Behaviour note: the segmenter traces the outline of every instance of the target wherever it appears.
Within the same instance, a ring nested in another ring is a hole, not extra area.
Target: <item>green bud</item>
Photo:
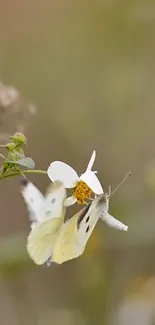
[[[13,141],[11,142],[18,144],[16,145],[20,145],[27,144],[27,140],[24,134],[20,133],[21,132],[17,132],[11,137],[9,138]]]
[[[9,143],[6,145],[6,149],[7,148],[9,152],[11,152],[15,150],[17,145],[16,143]]]

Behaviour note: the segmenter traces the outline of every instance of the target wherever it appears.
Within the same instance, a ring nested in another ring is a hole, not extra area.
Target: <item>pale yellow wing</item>
[[[60,231],[60,229],[64,220],[66,209],[64,206],[64,201],[66,198],[66,191],[62,183],[55,182],[50,188],[46,197],[47,199],[44,209],[45,209],[45,215],[47,214],[44,220],[36,223],[32,228],[27,240],[27,249],[28,253],[31,258],[36,264],[40,265],[46,262],[51,256],[56,239]]]
[[[59,219],[57,218],[53,219],[51,219],[40,223],[33,227],[28,237],[27,242],[27,250],[29,255],[34,262],[39,265],[44,264],[50,257],[52,253],[55,241],[57,237],[61,227],[63,220],[62,218]]]
[[[55,243],[51,260],[56,263],[60,264],[64,262],[75,258],[81,255],[84,250],[88,240],[100,216],[102,210],[107,203],[104,195],[102,195],[96,199],[90,204],[83,209],[70,219],[68,220],[62,225],[60,233]]]

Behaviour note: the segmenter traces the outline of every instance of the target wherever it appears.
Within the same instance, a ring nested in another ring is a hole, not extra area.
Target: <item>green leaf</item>
[[[7,163],[11,163],[16,164],[23,167],[30,169],[34,169],[35,167],[35,163],[32,158],[28,157],[26,157],[19,160],[15,161],[6,161]]]

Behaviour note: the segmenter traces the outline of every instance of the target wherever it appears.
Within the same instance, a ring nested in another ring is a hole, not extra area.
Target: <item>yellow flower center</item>
[[[79,204],[86,204],[86,201],[85,200],[91,197],[92,193],[92,191],[85,182],[81,181],[80,181],[74,189],[74,193],[73,196],[76,197],[78,205]]]

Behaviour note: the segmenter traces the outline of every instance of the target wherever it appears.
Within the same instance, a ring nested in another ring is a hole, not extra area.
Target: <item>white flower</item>
[[[49,176],[50,180],[54,182],[54,181],[58,180],[62,182],[63,183],[65,188],[69,189],[73,189],[73,194],[72,196],[67,198],[64,205],[68,206],[72,205],[77,202],[82,204],[87,202],[85,200],[91,197],[91,196],[93,192],[96,196],[97,195],[103,194],[103,189],[100,183],[100,182],[95,174],[96,172],[92,170],[96,155],[96,151],[93,151],[92,155],[89,162],[85,172],[79,177],[77,173],[72,167],[65,163],[60,161],[55,161],[51,163],[47,170],[48,178]]]

